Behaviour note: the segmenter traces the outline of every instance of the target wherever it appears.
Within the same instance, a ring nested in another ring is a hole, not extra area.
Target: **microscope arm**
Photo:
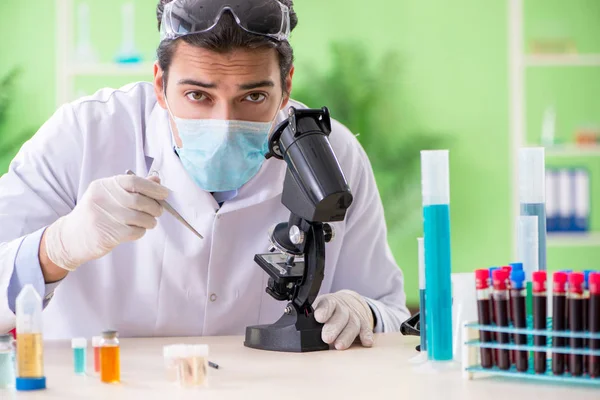
[[[324,277],[325,263],[325,243],[322,223],[311,223],[308,227],[308,231],[306,234],[305,251],[305,268],[303,278],[301,284],[297,287],[293,299],[293,303],[301,313],[308,314],[312,313],[312,305],[317,297]]]

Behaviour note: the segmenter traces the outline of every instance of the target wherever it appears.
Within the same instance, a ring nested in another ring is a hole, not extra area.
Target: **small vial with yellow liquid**
[[[43,308],[41,297],[32,285],[28,283],[21,291],[16,300],[16,305],[17,361],[17,368],[16,389],[22,391],[40,390],[46,388],[46,380],[43,369],[42,313]]]
[[[104,331],[102,334],[102,339],[100,342],[100,377],[102,382],[107,383],[120,383],[120,346],[118,338],[118,331]]]

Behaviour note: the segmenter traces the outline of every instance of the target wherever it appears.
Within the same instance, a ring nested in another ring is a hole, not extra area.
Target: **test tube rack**
[[[532,328],[532,319],[528,318],[528,328],[501,327],[494,325],[482,325],[476,322],[465,323],[463,327],[462,364],[462,377],[471,381],[476,375],[483,376],[502,376],[520,379],[526,379],[550,382],[589,385],[600,387],[600,377],[591,378],[589,375],[573,376],[567,372],[561,375],[554,375],[552,371],[552,362],[551,355],[556,354],[564,354],[567,358],[573,354],[588,356],[598,356],[600,361],[600,350],[593,350],[586,348],[554,347],[551,338],[560,337],[567,338],[600,339],[600,333],[560,331],[551,330],[552,318],[548,318],[547,330],[537,330]],[[481,348],[528,351],[529,355],[529,370],[522,372],[517,371],[513,364],[508,370],[501,370],[495,365],[491,368],[485,368],[481,367],[480,352]],[[527,345],[519,345],[512,343],[502,344],[495,341],[484,343],[479,340],[479,331],[488,331],[494,333],[504,333],[513,334],[527,335]],[[545,373],[538,373],[534,372],[532,352],[546,352],[547,369]],[[547,337],[547,346],[533,346],[533,335]]]

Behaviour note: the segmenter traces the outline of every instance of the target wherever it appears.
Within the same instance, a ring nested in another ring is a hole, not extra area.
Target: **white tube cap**
[[[422,188],[423,206],[449,204],[450,199],[449,178],[449,150],[429,150],[427,151],[421,151],[421,166]]]
[[[417,238],[418,246],[418,257],[419,279],[419,289],[422,290],[426,288],[425,271],[425,265],[424,242],[424,238]]]
[[[99,347],[102,340],[102,337],[100,336],[96,336],[92,337],[92,346],[95,347]]]
[[[196,345],[192,346],[191,352],[193,356],[200,357],[208,357],[209,353],[209,346],[205,344],[199,344],[201,345]]]
[[[163,347],[163,355],[165,359],[174,358],[197,357],[207,357],[209,354],[209,346],[207,345],[176,344],[174,345],[168,345]]]
[[[32,284],[27,284],[22,289],[16,299],[16,328],[17,334],[28,333],[42,333],[42,311],[43,309],[41,297]]]
[[[536,204],[545,203],[545,151],[543,147],[535,148],[521,148],[519,154],[519,197],[520,203]]]
[[[72,341],[72,347],[73,349],[80,348],[87,348],[87,339],[85,338],[73,338]]]
[[[165,358],[180,358],[184,356],[184,352],[185,346],[184,344],[176,344],[172,345],[168,345],[163,347],[163,354]]]

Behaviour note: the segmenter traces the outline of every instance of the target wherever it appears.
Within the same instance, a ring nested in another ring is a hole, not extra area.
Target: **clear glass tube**
[[[453,359],[452,318],[451,265],[450,242],[449,183],[449,152],[445,150],[421,151],[422,185],[424,226],[425,270],[425,281],[427,340],[428,359],[436,361],[449,361]]]
[[[426,301],[425,288],[426,290],[425,269],[425,265],[424,242],[423,238],[417,238],[418,246],[419,277],[420,313],[419,325],[420,333],[420,348],[421,352],[427,352],[427,346]]]
[[[520,216],[536,216],[538,225],[538,262],[540,270],[546,270],[546,233],[545,184],[546,180],[545,171],[545,153],[544,148],[524,148],[520,149],[519,158],[519,184]]]
[[[539,238],[538,217],[527,215],[518,217],[518,259],[522,261],[527,280],[531,281],[533,273],[539,270]]]

